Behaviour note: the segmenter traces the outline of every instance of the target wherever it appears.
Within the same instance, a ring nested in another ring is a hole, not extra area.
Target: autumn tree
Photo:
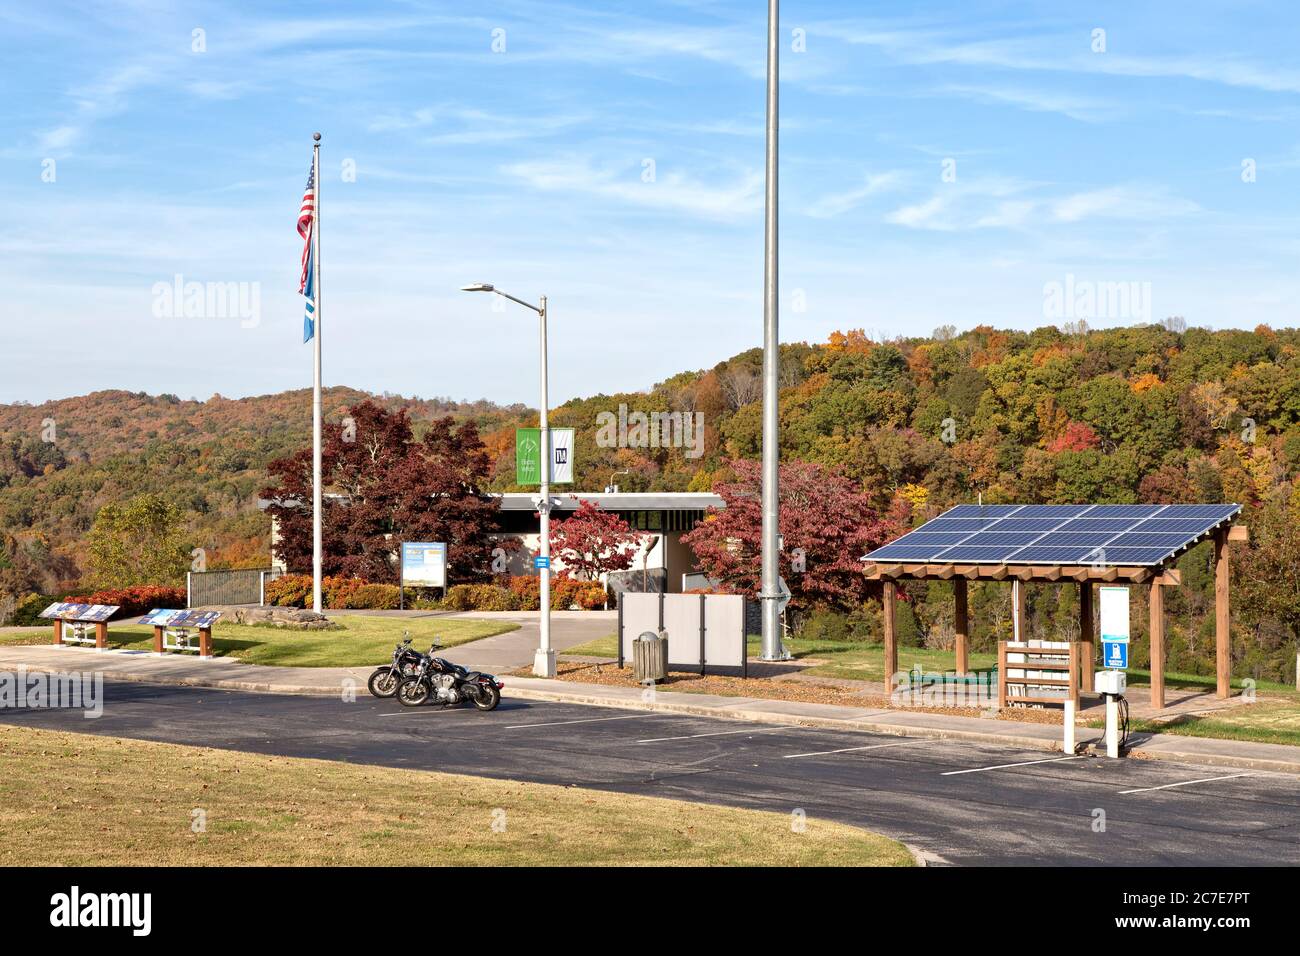
[[[145,584],[174,585],[181,583],[190,565],[190,546],[186,540],[183,528],[183,516],[180,510],[156,494],[145,494],[120,505],[110,504],[100,509],[87,539],[87,549],[91,579],[95,587],[114,588]]]
[[[637,552],[650,536],[633,530],[623,518],[614,513],[605,511],[591,500],[582,500],[572,516],[551,524],[550,535],[551,551],[575,577],[586,580],[598,580],[603,573],[625,570],[630,567]]]
[[[867,586],[860,557],[901,530],[875,512],[870,499],[840,474],[821,465],[804,462],[788,462],[780,465],[780,530],[784,545],[779,565],[795,600],[803,606],[855,607],[865,601]],[[728,464],[735,478],[715,486],[714,491],[724,499],[725,509],[711,509],[703,522],[681,538],[692,549],[703,572],[732,590],[752,596],[759,594],[761,573],[761,464],[751,460],[732,460]]]
[[[367,400],[348,409],[347,424],[327,423],[322,451],[322,470],[326,501],[323,517],[323,573],[359,577],[370,581],[396,583],[401,541],[441,541],[448,545],[448,577],[452,582],[485,578],[490,572],[497,503],[482,491],[490,473],[490,462],[473,421],[457,425],[451,417],[439,418],[417,441],[405,409],[391,412]],[[279,482],[261,493],[274,502],[268,509],[278,522],[280,538],[276,551],[292,570],[307,570],[312,565],[311,448],[271,462],[267,472]]]

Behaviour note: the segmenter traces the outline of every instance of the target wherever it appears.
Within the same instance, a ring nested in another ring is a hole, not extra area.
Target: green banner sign
[[[541,481],[541,465],[540,428],[516,428],[516,483],[522,485],[539,485]]]

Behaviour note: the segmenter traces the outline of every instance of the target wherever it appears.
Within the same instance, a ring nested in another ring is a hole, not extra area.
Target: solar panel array
[[[867,555],[873,562],[1029,564],[1159,565],[1219,525],[1233,518],[1242,508],[1236,504],[1168,505],[964,505],[955,506],[934,520]]]

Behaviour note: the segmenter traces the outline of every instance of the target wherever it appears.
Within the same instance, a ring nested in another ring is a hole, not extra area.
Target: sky
[[[549,297],[551,400],[646,388],[682,370],[705,368],[762,342],[765,6],[760,0],[642,0],[638,2],[80,3],[0,3],[0,402],[37,402],[109,387],[193,397],[257,395],[311,386],[311,347],[301,344],[300,240],[294,228],[311,157],[311,132],[322,131],[321,218],[324,382],[406,395],[538,404],[537,316],[492,296],[457,291],[464,283],[489,282],[525,300]],[[1288,3],[1059,3],[785,0],[781,15],[780,324],[782,341],[822,341],[835,329],[861,328],[879,338],[988,324],[1022,330],[1084,318],[1094,328],[1182,317],[1190,324],[1217,328],[1295,325],[1300,183],[1300,68],[1293,53],[1300,12]],[[206,302],[190,316],[167,297],[177,281],[206,291],[235,283],[243,299]]]

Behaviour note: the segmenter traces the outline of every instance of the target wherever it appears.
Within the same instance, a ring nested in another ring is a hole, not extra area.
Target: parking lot
[[[1300,779],[1289,775],[1130,759],[1117,761],[954,741],[741,722],[704,717],[508,699],[493,713],[431,707],[410,709],[364,696],[351,703],[328,699],[106,681],[104,715],[91,721],[69,710],[1,710],[0,719],[12,724],[255,752],[481,775],[716,803],[835,819],[869,828],[904,841],[936,863],[975,864],[1247,865],[1300,863]]]

